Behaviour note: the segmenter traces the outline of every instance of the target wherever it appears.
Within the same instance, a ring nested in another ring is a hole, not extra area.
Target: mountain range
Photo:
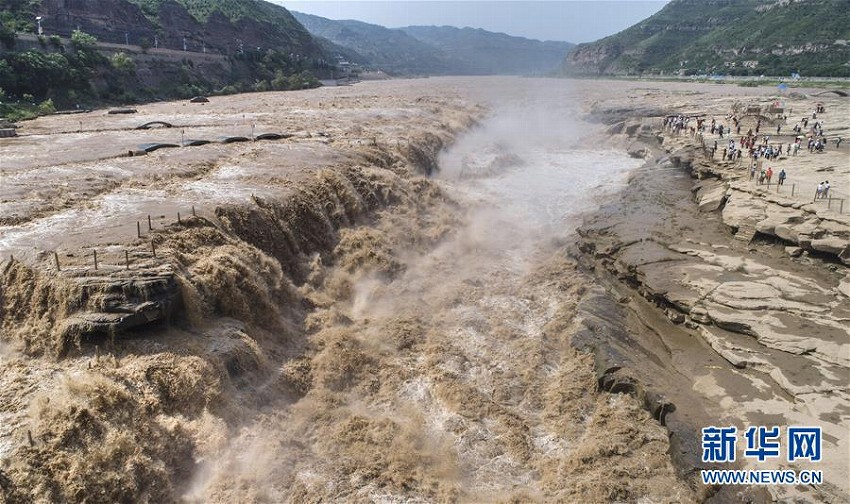
[[[311,34],[330,43],[327,48],[341,53],[353,62],[394,75],[449,74],[477,75],[496,74],[511,75],[548,73],[558,68],[566,53],[575,45],[565,42],[545,42],[478,29],[443,26],[412,26],[394,29],[353,20],[334,20],[293,11],[294,16]]]

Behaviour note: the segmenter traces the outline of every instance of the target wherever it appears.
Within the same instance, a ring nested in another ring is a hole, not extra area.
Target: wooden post
[[[791,195],[793,197],[795,193],[795,188],[796,184],[794,184],[796,183],[792,184],[792,188]]]
[[[151,248],[153,257],[156,258],[156,252],[155,243],[153,239],[151,239]]]
[[[141,230],[140,223],[141,222],[137,221],[137,237],[140,238],[141,238]]]
[[[180,212],[177,212],[177,219],[178,223],[182,223],[181,218]]]
[[[150,215],[147,216],[149,231],[152,230],[152,224]]]
[[[96,250],[93,250],[94,265],[94,269],[97,270],[98,270],[98,265],[97,254]]]
[[[61,271],[61,268],[57,252],[54,251],[53,255],[54,255],[55,266],[56,266],[57,271]]]
[[[125,250],[125,257],[126,269],[130,270],[130,265],[129,254],[127,250]]]
[[[193,204],[192,207],[192,216],[196,216],[195,206]]]

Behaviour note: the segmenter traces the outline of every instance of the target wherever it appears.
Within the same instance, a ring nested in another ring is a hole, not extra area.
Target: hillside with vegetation
[[[431,46],[422,42],[402,31],[381,26],[353,20],[332,20],[318,16],[296,12],[292,12],[296,19],[313,35],[329,41],[353,53],[368,68],[383,71],[392,75],[449,74],[461,66],[460,62],[452,61]]]
[[[451,74],[458,75],[495,75],[539,74],[549,72],[557,68],[572,45],[564,42],[543,42],[479,29],[442,26],[413,26],[395,29],[351,20],[332,20],[318,16],[293,12],[296,19],[302,23],[310,33],[348,51],[346,58],[375,70],[380,70],[393,75]]]
[[[190,35],[190,39],[199,39],[209,47],[216,48],[223,52],[230,50],[237,51],[239,43],[244,47],[271,47],[279,49],[284,48],[289,51],[310,57],[319,55],[318,45],[304,28],[287,9],[279,5],[262,0],[127,0],[140,7],[144,15],[162,31],[186,32],[186,28],[196,28]],[[198,26],[192,26],[181,11],[185,11]],[[235,30],[227,30],[232,26]]]
[[[581,44],[566,57],[562,69],[563,73],[570,75],[617,75],[664,74],[698,75],[709,74],[789,76],[793,73],[809,76],[850,77],[850,4],[845,0],[673,0],[656,14],[619,33],[588,44]]]
[[[0,15],[0,107],[0,114],[12,117],[42,112],[53,107],[69,108],[107,103],[124,103],[207,94],[273,89],[282,90],[317,86],[319,78],[333,70],[321,45],[281,6],[258,0],[211,0],[203,2],[184,0],[91,0],[68,2],[30,0],[5,0]],[[40,16],[43,35],[37,35],[36,16]]]

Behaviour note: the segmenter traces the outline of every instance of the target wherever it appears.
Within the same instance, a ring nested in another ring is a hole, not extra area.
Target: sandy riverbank
[[[305,92],[256,94],[212,99],[211,104],[151,104],[132,116],[85,115],[43,118],[25,125],[16,139],[3,139],[1,248],[18,259],[3,264],[1,487],[8,498],[225,502],[330,500],[447,501],[565,500],[678,502],[733,499],[737,491],[707,488],[692,481],[695,430],[709,422],[820,421],[829,435],[828,487],[801,495],[809,499],[847,494],[835,475],[848,460],[832,454],[846,446],[846,365],[828,357],[846,351],[846,298],[839,294],[844,265],[826,262],[815,247],[794,258],[770,242],[734,240],[723,218],[744,193],[763,201],[756,188],[730,186],[723,213],[698,213],[684,165],[708,173],[681,138],[665,138],[658,119],[671,112],[722,114],[735,102],[769,102],[771,90],[705,85],[493,78],[392,81]],[[285,133],[283,140],[164,149],[142,157],[124,156],[140,143],[252,133]],[[618,184],[617,174],[634,165],[624,151],[649,158],[616,201],[589,215],[577,239],[571,229]],[[751,300],[766,297],[787,299],[782,311],[743,330],[726,308],[767,310]],[[841,158],[829,153],[799,160],[788,181],[802,184],[806,166],[842,175]],[[805,343],[777,336],[779,323],[825,327]],[[151,119],[172,122],[177,128],[139,132],[132,128]],[[468,129],[487,132],[486,143],[463,146]],[[687,282],[659,286],[672,264]],[[459,161],[438,155],[449,145],[460,150]],[[841,223],[841,217],[815,209],[820,221]],[[828,115],[847,103],[829,98]],[[607,375],[612,360],[625,369]],[[795,101],[804,109],[817,97]]]

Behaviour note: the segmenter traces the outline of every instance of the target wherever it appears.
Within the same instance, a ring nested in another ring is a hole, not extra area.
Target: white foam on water
[[[525,164],[494,178],[486,179],[483,184],[486,191],[508,205],[510,209],[527,218],[529,223],[545,229],[557,228],[569,223],[572,217],[582,212],[595,208],[604,196],[609,195],[624,186],[623,172],[639,167],[643,162],[614,151],[560,150],[555,151],[543,147],[523,153],[522,158]]]

